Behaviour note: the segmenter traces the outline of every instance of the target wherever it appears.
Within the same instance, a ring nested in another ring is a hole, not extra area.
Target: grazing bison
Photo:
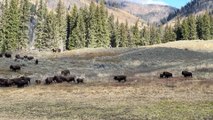
[[[47,77],[45,80],[45,84],[49,85],[50,84],[53,82],[53,77]]]
[[[77,77],[73,76],[66,76],[65,79],[66,77],[66,82],[75,82],[75,78]]]
[[[15,84],[16,84],[18,88],[24,87],[26,85],[27,86],[28,85],[28,81],[24,80],[19,80],[21,81],[17,81]]]
[[[41,80],[35,80],[35,82],[37,85],[41,84]]]
[[[21,79],[28,82],[29,83],[31,83],[31,79],[32,78],[23,76],[19,78],[21,78]]]
[[[27,56],[28,61],[29,60],[33,60],[35,58],[32,56]]]
[[[8,87],[9,86],[8,83],[8,79],[2,78],[0,78],[0,87]]]
[[[54,76],[53,79],[54,82],[61,83],[67,79],[62,76]]]
[[[192,73],[187,71],[182,71],[182,75],[185,77],[192,77]]]
[[[126,82],[126,76],[124,75],[117,75],[119,76],[114,76],[114,80],[117,80],[119,82],[123,81]]]
[[[36,59],[35,62],[36,66],[38,63],[38,59]]]
[[[12,57],[11,53],[7,52],[5,52],[4,56],[7,58],[11,58]]]
[[[76,81],[78,84],[81,83],[85,82],[84,81],[84,78],[77,78]]]
[[[62,73],[61,74],[65,76],[70,75],[70,71],[68,70],[64,70],[60,72]]]
[[[168,78],[173,77],[172,73],[168,72],[163,72],[163,76],[166,78]]]
[[[10,65],[10,68],[11,70],[16,72],[17,70],[21,70],[21,66],[17,65]]]

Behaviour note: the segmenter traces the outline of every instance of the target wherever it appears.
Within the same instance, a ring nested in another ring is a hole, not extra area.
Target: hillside
[[[168,20],[170,24],[171,23],[174,22],[177,17],[181,18],[182,19],[192,14],[197,15],[205,13],[207,11],[211,12],[212,10],[213,12],[213,1],[211,0],[193,0],[187,4],[179,10],[178,9],[175,13],[171,13],[166,19],[162,20],[164,24],[165,23],[166,23]]]
[[[121,7],[119,8],[121,9],[137,16],[141,18],[147,22],[154,23],[159,23],[161,19],[168,17],[169,14],[173,13],[178,9],[168,6],[164,5],[150,4],[145,5],[129,2],[123,2]]]
[[[137,20],[140,19],[140,18],[123,10],[115,8],[107,8],[110,16],[110,14],[113,14],[115,17],[115,21],[118,17],[118,19],[121,23],[125,23],[126,21],[127,20],[129,24],[130,25],[134,25]],[[89,6],[92,0],[63,0],[63,1],[67,8],[71,7],[69,8],[71,8],[75,5],[80,8],[80,7]],[[47,0],[47,5],[49,9],[55,9],[59,0]],[[36,1],[37,0],[31,0],[35,5]],[[142,18],[140,21],[143,22]]]

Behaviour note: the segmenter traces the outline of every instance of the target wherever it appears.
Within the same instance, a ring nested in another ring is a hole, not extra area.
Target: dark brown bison
[[[67,79],[62,76],[54,76],[53,79],[53,81],[57,83],[61,83]]]
[[[35,61],[36,66],[37,65],[39,61],[38,60],[37,58]]]
[[[60,54],[61,50],[60,47],[59,49],[58,47],[57,52],[59,52]]]
[[[163,76],[166,78],[168,78],[173,77],[172,73],[168,72],[163,72]]]
[[[11,70],[16,72],[17,70],[21,70],[21,66],[17,65],[10,65],[10,68]]]
[[[45,84],[49,85],[50,84],[53,82],[53,77],[47,77],[45,80]]]
[[[12,84],[17,85],[18,89],[19,88],[29,85],[30,81],[31,78],[22,76],[22,77],[15,78],[11,79],[10,80]]]
[[[76,81],[76,83],[80,84],[78,83],[84,83],[84,78],[77,78]]]
[[[32,56],[27,56],[28,61],[29,60],[33,60],[35,58]]]
[[[52,51],[52,52],[56,53],[54,52],[57,52],[57,50],[53,48]]]
[[[21,59],[21,57],[18,53],[17,55],[15,55],[16,60],[17,59]]]
[[[37,85],[41,84],[41,80],[35,80],[35,82]]]
[[[66,82],[75,82],[75,78],[77,77],[74,76],[65,76],[66,80]]]
[[[70,71],[68,70],[64,70],[60,72],[62,73],[61,74],[65,76],[70,75]]]
[[[29,83],[31,83],[31,79],[32,78],[23,76],[19,78],[21,78],[21,79],[28,82]]]
[[[117,80],[119,82],[123,81],[126,82],[126,78],[128,78],[124,75],[117,75],[119,76],[114,76],[114,80]]]
[[[192,73],[187,71],[182,71],[182,75],[185,77],[192,77]]]
[[[4,55],[6,58],[11,58],[12,56],[13,55],[9,52],[5,52]]]
[[[0,87],[9,87],[11,85],[13,84],[8,85],[10,84],[8,84],[8,79],[2,78],[0,78]]]
[[[18,81],[15,83],[19,89],[20,88],[26,86],[28,86],[29,82],[28,84],[28,81],[20,79],[22,80]]]

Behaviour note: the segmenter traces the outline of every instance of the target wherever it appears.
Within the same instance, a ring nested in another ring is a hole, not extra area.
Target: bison
[[[64,81],[66,80],[64,79],[67,79],[62,76],[54,76],[53,79],[54,82],[61,83]]]
[[[70,75],[70,71],[68,70],[64,70],[60,72],[62,73],[61,74],[65,76]]]
[[[38,63],[38,59],[36,59],[35,62],[36,66]]]
[[[10,65],[10,68],[11,70],[16,72],[17,70],[21,70],[21,66],[17,65]]]
[[[9,83],[8,79],[2,78],[0,78],[0,87],[8,87],[12,85],[12,84]]]
[[[45,80],[45,84],[49,85],[50,84],[53,82],[53,77],[47,77]]]
[[[187,71],[182,71],[182,75],[185,77],[192,77],[192,73]]]
[[[21,59],[21,57],[18,53],[17,55],[15,55],[16,60],[17,59]]]
[[[28,61],[29,60],[33,60],[35,58],[32,56],[27,56]]]
[[[166,78],[168,78],[173,77],[172,73],[168,72],[163,72],[163,76]]]
[[[85,82],[84,81],[84,78],[77,78],[76,81],[78,84],[81,83]]]
[[[24,80],[19,80],[21,81],[18,81],[14,84],[16,84],[18,88],[25,87],[23,86],[28,85],[28,81]]]
[[[12,54],[8,52],[5,52],[4,56],[7,58],[11,58],[12,56]]]
[[[126,82],[126,78],[128,78],[124,75],[117,75],[119,76],[114,76],[114,80],[117,80],[119,82],[123,81]]]

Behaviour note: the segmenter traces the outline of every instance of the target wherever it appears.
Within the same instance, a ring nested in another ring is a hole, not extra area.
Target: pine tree
[[[183,20],[182,27],[182,34],[183,40],[188,40],[189,38],[189,28],[187,20]]]
[[[211,39],[213,39],[213,16],[210,16],[210,27]]]
[[[191,14],[188,18],[189,34],[189,40],[195,40],[197,38],[196,25],[196,20],[194,16],[192,15]]]
[[[6,40],[5,36],[6,32],[6,25],[7,19],[6,21],[7,17],[6,14],[7,16],[8,5],[8,1],[6,1],[8,0],[4,1],[0,4],[1,10],[2,16],[1,14],[0,21],[0,50],[1,52],[5,52],[5,47],[4,49],[2,48],[6,46],[4,45],[6,44],[4,44]]]
[[[202,39],[207,40],[211,39],[210,38],[210,17],[208,13],[206,12],[203,17],[202,20],[203,18],[202,23],[203,21],[202,25],[202,29],[201,27],[202,33]]]
[[[175,32],[177,37],[176,40],[182,40],[183,39],[182,30],[181,21],[180,23],[180,18],[178,17],[174,27],[174,32]]]
[[[120,36],[120,38],[119,43],[120,41],[119,46],[120,47],[127,47],[128,42],[127,39],[127,31],[126,31],[124,23],[121,23],[120,26],[120,32],[119,30]]]
[[[165,43],[171,41],[175,41],[176,39],[176,35],[171,26],[166,26],[165,30],[163,43]]]
[[[74,5],[70,15],[70,20],[69,18],[70,22],[70,34],[69,32],[70,35],[68,45],[69,43],[68,48],[70,50],[74,48],[75,48],[75,41],[72,41],[76,39],[71,37],[71,36],[75,34],[73,33],[72,33],[76,28],[77,24],[78,12],[77,7],[78,6]]]
[[[139,26],[139,20],[137,20],[135,24],[132,28],[133,38],[132,38],[136,46],[140,46],[141,45],[140,34],[138,24]]]
[[[77,20],[77,24],[72,33],[70,37],[71,37],[71,41],[75,42],[74,43],[75,48],[81,48],[85,47],[86,41],[85,37],[86,37],[85,35],[86,31],[85,33],[86,28],[85,27],[85,23],[83,17],[83,11],[84,10],[80,9]]]
[[[4,45],[6,46],[4,46],[6,50],[13,50],[17,49],[18,45],[16,44],[18,44],[18,40],[19,36],[18,37],[20,22],[19,5],[19,0],[11,0],[10,3],[10,5],[7,12],[8,12],[6,17],[7,20],[5,24],[6,29],[5,34],[5,38]]]
[[[197,28],[197,37],[200,39],[202,39],[203,34],[202,31],[203,21],[202,16],[198,16],[196,21],[198,22],[196,22]]]
[[[143,40],[141,45],[146,46],[144,45],[149,45],[150,43],[150,28],[148,27],[144,27],[142,30],[142,34],[141,32],[142,36],[142,40]]]
[[[57,34],[58,30],[56,25],[57,23],[57,15],[55,15],[53,11],[49,11],[51,12],[48,14],[47,14],[45,22],[45,26],[44,24],[46,30],[46,34],[44,46],[46,46],[44,47],[49,49],[53,48],[57,48],[58,46],[58,34],[57,36],[58,32]]]
[[[66,48],[66,14],[65,7],[62,1],[63,0],[59,0],[58,5],[57,3],[56,14],[56,37],[58,38],[56,38],[58,42],[57,45],[61,50],[67,49]]]
[[[108,25],[108,14],[104,4],[104,0],[101,0],[100,5],[100,11],[99,11],[101,16],[100,17],[101,26],[100,30],[102,30],[101,33],[102,34],[101,39],[102,40],[101,43],[101,47],[108,47],[110,44],[110,39]]]
[[[28,0],[21,0],[20,5],[21,3],[20,8],[20,32],[18,42],[19,49],[24,48],[26,48],[28,44],[29,40],[29,30],[30,14],[30,4]]]
[[[121,36],[120,35],[120,29],[119,25],[120,27],[119,20],[117,18],[115,25],[115,41],[116,39],[115,43],[115,47],[119,47],[120,45]]]
[[[35,47],[39,49],[39,50],[46,49],[46,45],[47,31],[47,24],[44,23],[46,23],[47,11],[47,7],[45,2],[42,1],[44,0],[40,0],[38,7],[37,14],[36,12],[37,16],[37,20],[36,31],[35,43]]]
[[[115,15],[111,14],[108,19],[108,23],[109,27],[107,28],[109,28],[110,36],[110,43],[111,47],[116,47],[116,29],[114,20],[114,16]]]

